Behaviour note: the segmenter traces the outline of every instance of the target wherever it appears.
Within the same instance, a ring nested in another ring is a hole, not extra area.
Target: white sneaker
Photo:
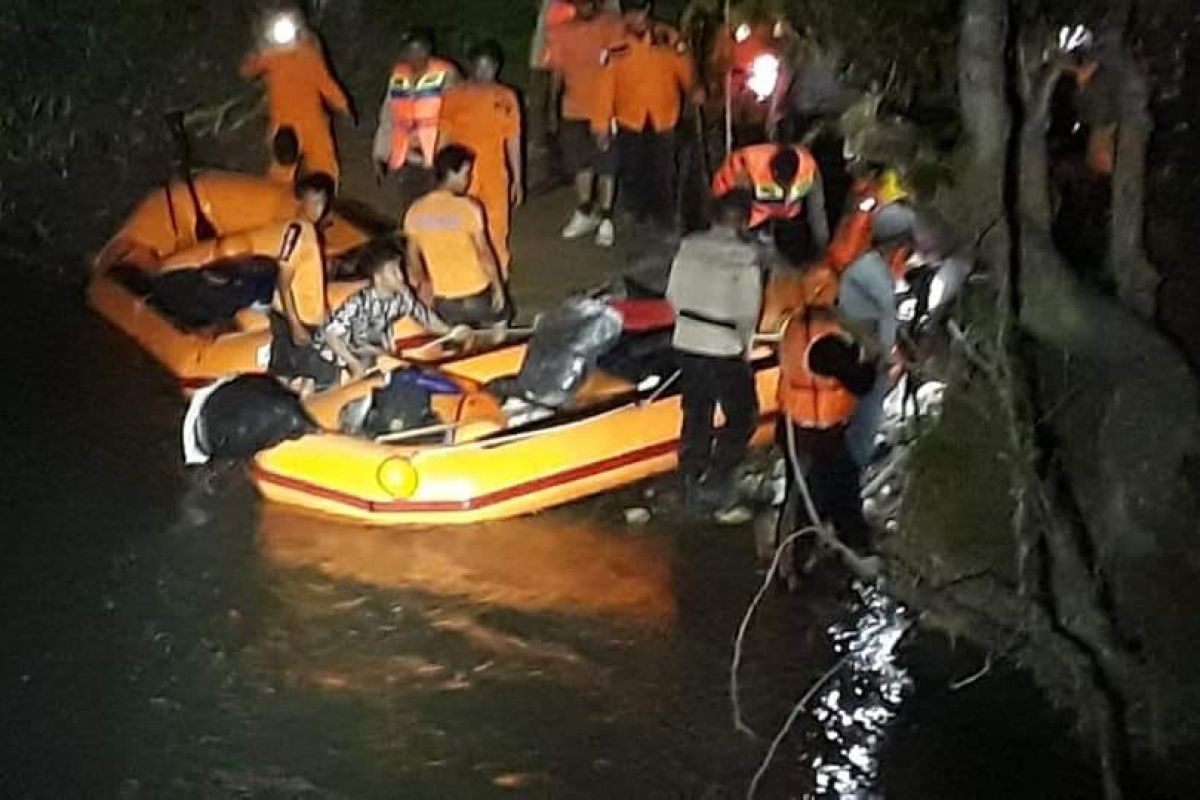
[[[564,228],[561,235],[563,239],[575,239],[593,233],[599,227],[601,222],[599,218],[576,210],[570,220]]]
[[[612,247],[615,241],[615,231],[613,223],[610,219],[605,218],[601,220],[596,230],[595,237],[595,244],[600,247],[605,248]]]

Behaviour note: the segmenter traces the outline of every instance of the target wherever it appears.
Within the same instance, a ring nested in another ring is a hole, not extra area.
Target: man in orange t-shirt
[[[651,0],[624,0],[625,31],[621,39],[608,49],[601,94],[617,126],[617,142],[622,184],[628,195],[632,211],[639,222],[652,221],[668,231],[674,227],[675,167],[675,130],[681,115],[685,96],[694,92],[695,77],[691,58],[676,29],[651,19]]]
[[[407,241],[407,262],[410,280],[422,301],[431,306],[440,318],[452,325],[482,326],[504,322],[508,317],[505,288],[495,256],[488,240],[483,210],[479,203],[466,195],[471,180],[475,157],[470,150],[460,145],[449,145],[438,152],[433,163],[439,187],[413,203],[404,216],[403,228]]]
[[[622,36],[624,25],[619,15],[600,10],[598,0],[576,0],[576,18],[549,30],[545,64],[553,76],[551,99],[556,104],[561,94],[561,127],[558,126],[558,110],[552,107],[548,115],[553,130],[557,129],[566,165],[574,176],[578,206],[562,233],[567,240],[593,234],[598,245],[607,247],[613,245],[615,234],[611,218],[615,195],[616,151],[611,142],[611,103],[606,103],[604,60],[607,49]]]
[[[270,114],[269,146],[274,152],[276,139],[280,132],[289,129],[298,141],[299,158],[305,172],[327,174],[337,182],[340,170],[327,107],[343,115],[354,117],[348,97],[330,72],[315,35],[290,18],[278,17],[271,24],[267,45],[246,57],[241,66],[241,74],[247,80],[261,77],[265,83]],[[288,167],[273,162],[273,171]]]
[[[514,91],[496,80],[502,61],[502,51],[495,42],[485,42],[470,53],[470,80],[451,89],[444,96],[439,125],[446,142],[462,145],[474,152],[476,160],[468,193],[484,206],[489,237],[503,275],[507,281],[511,259],[509,237],[511,210],[523,201],[523,181],[520,104]]]

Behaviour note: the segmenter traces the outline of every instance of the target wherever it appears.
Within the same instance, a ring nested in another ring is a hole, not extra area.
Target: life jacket
[[[879,181],[867,180],[858,181],[852,189],[853,204],[850,210],[839,223],[826,252],[826,263],[840,273],[871,248],[874,216],[879,207],[904,200],[908,195],[893,170],[888,170]],[[894,250],[889,259],[889,268],[894,278],[898,279],[903,277],[912,248],[900,247]]]
[[[810,306],[798,310],[785,323],[779,347],[780,374],[777,393],[779,408],[797,426],[808,429],[825,430],[847,423],[854,411],[857,401],[853,394],[836,379],[817,375],[811,371],[808,364],[809,354],[814,343],[828,336],[846,337],[846,333],[836,320],[830,308],[821,306]]]
[[[772,175],[770,163],[780,148],[777,144],[766,143],[745,147],[735,151],[726,159],[713,178],[712,190],[714,197],[719,197],[737,188],[749,188],[754,198],[749,225],[754,228],[771,219],[793,219],[803,213],[803,201],[811,189],[818,173],[816,161],[806,148],[798,145],[793,146],[799,159],[797,175],[790,186],[781,186]]]
[[[454,65],[442,59],[431,58],[424,72],[417,77],[410,65],[399,61],[394,67],[388,84],[388,93],[392,126],[392,140],[389,164],[392,169],[400,169],[407,161],[412,136],[416,133],[426,164],[432,164],[438,136],[438,124],[443,95],[456,70]]]

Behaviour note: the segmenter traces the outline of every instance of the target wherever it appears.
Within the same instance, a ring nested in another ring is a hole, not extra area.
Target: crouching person
[[[328,174],[314,173],[297,181],[296,194],[300,202],[297,216],[283,225],[277,258],[279,270],[270,317],[270,327],[272,338],[269,372],[290,381],[302,392],[328,387],[337,380],[338,370],[335,364],[323,357],[314,343],[314,336],[327,322],[325,267],[319,228],[330,211],[334,192],[334,181]]]
[[[332,315],[323,332],[323,339],[340,367],[345,368],[353,379],[361,378],[373,366],[380,355],[391,354],[393,350],[392,326],[400,319],[409,315],[430,332],[441,335],[451,332],[450,326],[412,293],[405,280],[400,249],[388,242],[374,244],[366,259],[365,271],[370,283],[348,298]],[[465,337],[466,332],[455,330],[456,336]]]
[[[683,411],[679,456],[685,503],[690,512],[704,517],[714,513],[721,522],[735,522],[749,513],[738,505],[733,473],[744,458],[758,418],[757,397],[749,353],[762,301],[762,281],[757,248],[746,239],[751,201],[749,192],[738,190],[719,198],[712,229],[685,237],[672,266],[666,296],[677,313],[673,341],[678,360]],[[714,411],[719,406],[725,418],[724,427],[715,429]]]
[[[830,273],[827,281],[813,280],[805,304],[792,313],[784,324],[779,351],[780,373],[778,397],[781,414],[780,443],[788,459],[788,488],[777,531],[779,543],[796,531],[812,524],[810,513],[798,480],[802,480],[820,521],[831,521],[843,543],[859,552],[869,546],[868,527],[862,512],[860,493],[860,471],[848,448],[847,430],[860,398],[869,393],[875,383],[879,366],[842,326],[832,305],[836,289],[836,278]],[[784,578],[792,576],[792,559],[782,560]]]

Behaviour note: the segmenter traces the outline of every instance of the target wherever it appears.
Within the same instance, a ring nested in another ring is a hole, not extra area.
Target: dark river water
[[[1090,766],[1069,744],[1067,726],[1021,678],[1003,666],[955,692],[950,684],[979,670],[981,655],[924,635],[900,636],[911,620],[885,598],[851,587],[833,571],[793,597],[769,593],[746,641],[742,683],[745,718],[761,736],[756,741],[734,730],[727,695],[734,632],[761,579],[749,529],[693,529],[665,511],[644,527],[626,527],[620,511],[642,500],[642,488],[530,518],[466,529],[378,530],[336,524],[261,505],[239,468],[183,470],[177,444],[181,403],[170,380],[83,307],[78,290],[51,276],[18,276],[15,266],[2,327],[6,386],[0,423],[3,638],[0,677],[0,796],[11,797],[743,798],[773,735],[801,694],[836,663],[842,666],[816,696],[759,786],[759,797],[1067,799],[1097,797]]]

